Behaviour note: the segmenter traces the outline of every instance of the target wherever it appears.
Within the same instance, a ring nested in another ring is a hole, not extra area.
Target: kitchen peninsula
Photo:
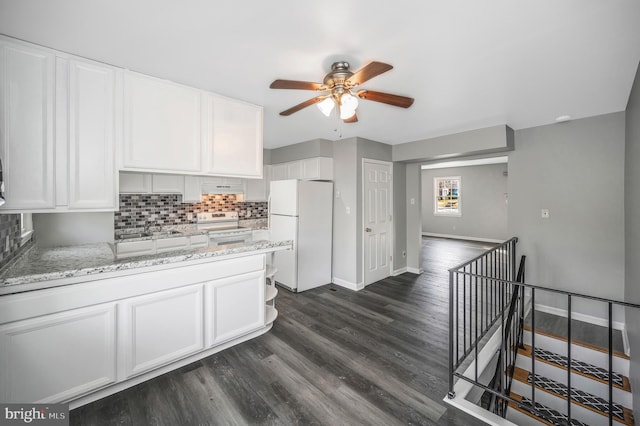
[[[4,271],[0,278],[0,399],[5,402],[32,401],[46,403],[65,402],[74,408],[167,372],[264,333],[270,329],[277,312],[265,295],[265,280],[268,256],[275,251],[292,249],[292,241],[273,242],[263,240],[239,244],[169,252],[116,261],[111,247],[107,243],[68,247],[46,248],[32,247]]]

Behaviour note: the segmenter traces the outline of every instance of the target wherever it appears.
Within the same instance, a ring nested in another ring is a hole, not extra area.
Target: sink
[[[121,240],[125,240],[137,238],[148,237],[154,237],[159,238],[177,235],[183,235],[183,232],[176,230],[172,230],[168,231],[160,231],[152,232],[152,231],[132,233],[124,234],[121,235],[116,239]]]
[[[171,230],[169,231],[163,231],[149,232],[145,234],[144,235],[156,237],[163,237],[177,235],[183,235],[183,232],[175,230]]]
[[[119,239],[125,240],[128,239],[138,238],[146,236],[146,234],[140,233],[133,233],[129,234],[124,234],[120,235]]]

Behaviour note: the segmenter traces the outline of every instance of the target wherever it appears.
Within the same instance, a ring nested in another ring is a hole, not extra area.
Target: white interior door
[[[363,218],[364,252],[363,256],[364,266],[364,280],[365,286],[390,276],[391,230],[391,163],[366,160],[363,163],[363,191],[364,197]]]

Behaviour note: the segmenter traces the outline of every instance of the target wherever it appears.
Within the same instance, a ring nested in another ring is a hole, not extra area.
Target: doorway
[[[363,159],[363,215],[362,219],[363,231],[363,278],[365,286],[385,278],[392,274],[392,259],[391,254],[393,245],[392,208],[393,203],[392,190],[392,163],[388,162],[368,159]]]

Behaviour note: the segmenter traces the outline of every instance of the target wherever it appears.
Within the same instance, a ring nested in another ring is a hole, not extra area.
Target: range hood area
[[[244,185],[241,183],[223,183],[207,182],[202,183],[201,194],[237,194],[244,195]]]

